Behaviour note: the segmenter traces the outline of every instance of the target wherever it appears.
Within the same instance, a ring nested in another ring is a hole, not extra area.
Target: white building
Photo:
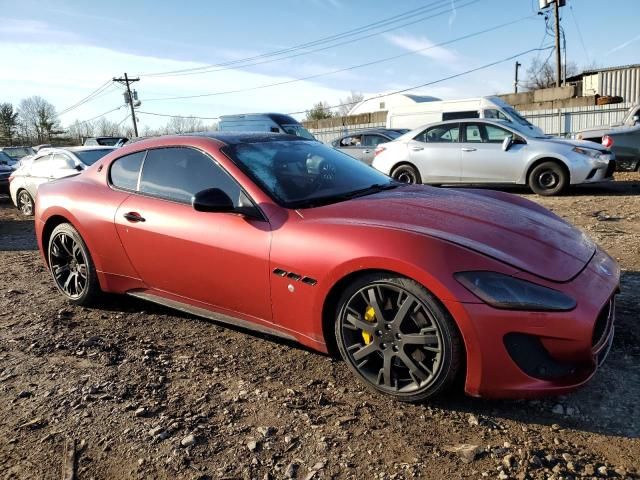
[[[400,93],[381,97],[378,94],[365,99],[353,106],[347,115],[355,115],[365,113],[370,113],[380,111],[385,111],[396,107],[412,105],[419,103],[442,100],[432,96],[409,94]]]

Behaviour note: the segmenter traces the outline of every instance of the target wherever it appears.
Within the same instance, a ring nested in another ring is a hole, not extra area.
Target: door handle
[[[364,152],[363,153],[367,154],[372,152],[370,151],[372,150],[366,149],[362,151]]]
[[[464,152],[472,152],[477,150],[476,148],[472,148],[467,147],[460,149]]]
[[[412,146],[411,149],[413,151],[419,151],[424,150],[424,147],[418,146]]]
[[[131,222],[144,222],[146,219],[136,212],[128,212],[123,215],[124,218]]]

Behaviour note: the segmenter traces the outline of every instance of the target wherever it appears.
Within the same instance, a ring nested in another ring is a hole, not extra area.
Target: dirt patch
[[[640,247],[640,174],[618,174],[616,183],[572,189],[565,197],[541,198],[519,190],[509,190],[539,202],[583,229],[619,261],[623,269],[622,292],[618,299],[617,335],[607,363],[587,386],[570,396],[533,401],[489,401],[466,398],[457,391],[426,405],[401,405],[366,391],[354,380],[343,363],[283,341],[230,328],[130,298],[110,296],[97,308],[70,307],[56,291],[36,249],[32,221],[21,219],[6,197],[0,199],[0,471],[5,478],[61,478],[69,445],[75,444],[78,478],[179,478],[194,479],[217,478],[540,478],[636,478],[640,460]]]

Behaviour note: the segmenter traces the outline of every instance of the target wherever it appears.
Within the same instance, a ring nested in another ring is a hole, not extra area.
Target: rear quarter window
[[[145,155],[145,150],[121,157],[113,162],[111,164],[109,180],[112,185],[118,188],[129,190],[136,190],[137,187],[140,169]]]

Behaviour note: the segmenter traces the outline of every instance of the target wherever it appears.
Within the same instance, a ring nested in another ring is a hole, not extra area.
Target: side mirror
[[[200,191],[192,197],[192,206],[196,211],[225,213],[234,212],[235,208],[232,200],[225,192],[217,188],[211,188]]]
[[[632,117],[634,118],[633,119],[634,125],[639,123],[640,121],[640,115],[636,115]]]
[[[503,151],[508,151],[513,144],[513,135],[509,135],[505,137],[502,143],[502,147]]]
[[[78,164],[73,168],[79,172],[81,172],[85,169],[82,165]]]

